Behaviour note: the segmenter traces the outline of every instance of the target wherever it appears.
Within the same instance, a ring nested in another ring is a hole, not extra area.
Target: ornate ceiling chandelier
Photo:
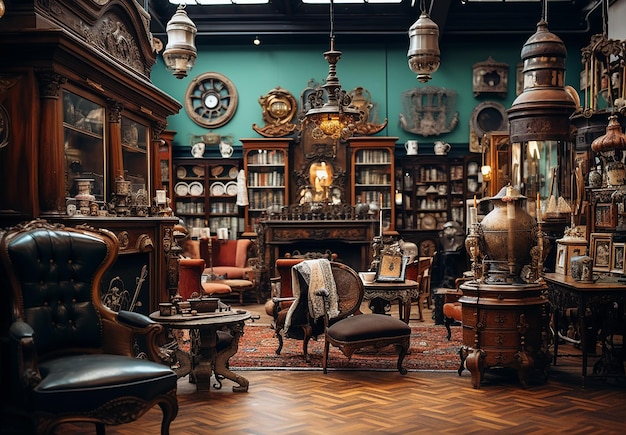
[[[336,65],[341,57],[341,51],[335,50],[334,39],[334,1],[330,0],[330,50],[325,52],[324,56],[329,65],[329,73],[323,86],[308,97],[310,108],[305,115],[305,121],[313,123],[312,136],[316,139],[321,139],[329,136],[335,140],[341,139],[345,140],[352,136],[361,117],[360,111],[354,107],[350,107],[351,97],[346,91],[342,89],[336,74]]]

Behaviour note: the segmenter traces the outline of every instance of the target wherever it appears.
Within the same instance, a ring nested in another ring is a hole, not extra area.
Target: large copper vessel
[[[531,262],[531,249],[535,244],[535,219],[526,212],[526,197],[519,194],[518,190],[509,186],[501,188],[498,194],[490,198],[494,206],[493,210],[484,217],[480,225],[482,229],[482,245],[481,250],[484,255],[484,265],[489,268],[485,271],[487,281],[496,282],[509,282],[517,280],[523,267]]]

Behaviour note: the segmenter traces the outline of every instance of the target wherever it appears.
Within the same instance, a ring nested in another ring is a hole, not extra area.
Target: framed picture
[[[575,257],[585,255],[587,248],[587,243],[586,242],[564,243],[557,243],[556,259],[555,266],[555,273],[561,274],[566,276],[570,274],[570,267],[571,259]]]
[[[625,249],[625,243],[621,242],[612,244],[611,267],[611,273],[621,274],[620,275],[624,273]]]
[[[405,276],[406,266],[410,257],[407,256],[397,255],[389,255],[383,254],[379,266],[376,281],[381,282],[405,282]]]
[[[597,203],[595,209],[594,222],[595,228],[606,229],[614,229],[616,225],[616,211],[615,207],[613,203]]]
[[[610,233],[591,233],[590,238],[590,247],[591,255],[593,258],[593,271],[602,272],[609,272],[611,267],[612,242]]]

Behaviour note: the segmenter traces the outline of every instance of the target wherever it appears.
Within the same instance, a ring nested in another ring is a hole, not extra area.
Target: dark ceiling
[[[198,29],[196,44],[249,44],[256,35],[265,44],[284,44],[327,41],[330,32],[329,5],[304,4],[299,0],[270,0],[270,4],[262,5],[200,6],[188,4],[186,11]],[[442,40],[449,38],[479,38],[482,42],[488,34],[498,39],[508,36],[532,36],[541,17],[543,1],[514,1],[484,2],[468,0],[432,0],[431,18],[438,24]],[[334,4],[334,28],[338,45],[349,42],[370,43],[394,43],[408,40],[407,31],[420,14],[419,0],[403,0],[398,4]],[[583,41],[588,41],[591,34],[600,33],[602,28],[601,0],[549,0],[547,15],[549,30],[563,39],[579,38]],[[168,21],[175,12],[177,6],[166,0],[148,0],[150,13],[152,17],[152,33],[166,41],[165,28]],[[425,0],[426,7],[430,6],[430,0]]]

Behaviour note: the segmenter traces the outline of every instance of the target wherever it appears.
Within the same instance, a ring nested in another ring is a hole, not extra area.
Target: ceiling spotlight
[[[261,42],[257,35],[253,41],[253,44],[257,46],[258,46],[262,43]]]

